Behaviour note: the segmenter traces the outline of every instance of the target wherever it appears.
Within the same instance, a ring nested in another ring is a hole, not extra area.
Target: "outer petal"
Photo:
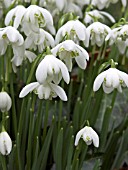
[[[77,133],[75,141],[75,146],[77,146],[79,141],[86,129],[86,127],[82,129]]]
[[[93,90],[94,92],[98,90],[103,82],[106,75],[106,71],[105,71],[101,73],[96,77],[96,78],[93,85]]]
[[[23,6],[19,5],[18,7],[17,5],[17,9],[15,13],[14,26],[16,29],[18,28],[20,24],[24,14],[26,10],[27,9]]]
[[[58,61],[62,63],[60,63],[60,67],[62,74],[62,76],[64,80],[67,84],[69,84],[70,78],[68,70],[65,64],[61,61]],[[59,60],[59,59],[58,58],[58,60]]]
[[[5,18],[5,24],[7,27],[10,23],[10,22],[12,19],[14,15],[16,9],[15,8],[11,10],[7,13],[7,14]]]
[[[78,36],[80,40],[84,41],[86,38],[86,27],[79,21],[77,20],[73,22],[75,22],[74,26],[75,24],[75,28],[74,28],[76,32],[76,33]]]
[[[54,91],[55,91],[58,96],[59,96],[61,100],[66,101],[67,101],[67,97],[65,91],[59,86],[52,83],[50,83],[50,85],[53,90]]]
[[[37,81],[41,84],[44,83],[45,79],[46,81],[47,75],[47,70],[48,64],[49,63],[45,62],[45,57],[39,64],[36,70],[36,77]]]
[[[75,58],[75,59],[78,65],[81,69],[85,69],[87,65],[86,58],[85,60],[84,56],[80,55],[76,57]]]
[[[27,50],[25,50],[25,55],[28,59],[30,63],[34,61],[37,56],[32,52]]]
[[[31,83],[25,86],[20,93],[19,96],[21,98],[25,97],[29,92],[31,92],[40,85],[38,82],[34,82],[32,83]]]
[[[90,127],[89,126],[90,133],[93,140],[93,143],[95,147],[99,147],[99,137],[95,131]]]
[[[118,70],[118,72],[117,72],[120,78],[120,81],[122,79],[125,83],[128,88],[128,74],[127,74],[123,72]]]

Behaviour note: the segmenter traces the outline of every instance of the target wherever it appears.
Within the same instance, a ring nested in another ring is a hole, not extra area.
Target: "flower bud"
[[[6,155],[10,154],[10,153],[12,149],[12,142],[10,137],[7,132],[3,131],[5,132],[1,132],[0,135],[0,152],[2,155]]]
[[[5,112],[10,110],[12,103],[12,101],[9,95],[5,92],[0,92],[0,108],[1,112]]]

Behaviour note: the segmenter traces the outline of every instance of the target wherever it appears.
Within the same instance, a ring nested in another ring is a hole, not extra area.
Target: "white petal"
[[[19,5],[15,13],[14,26],[16,29],[18,28],[20,24],[24,14],[26,10],[26,8],[25,7],[20,5],[20,8]]]
[[[93,140],[93,143],[95,147],[99,147],[99,137],[95,131],[90,127],[89,126],[90,133]]]
[[[80,21],[76,21],[75,26],[75,28],[74,28],[76,32],[76,33],[78,36],[80,40],[84,41],[86,38],[86,28]]]
[[[60,63],[60,67],[62,74],[62,76],[64,80],[67,84],[69,84],[70,78],[68,70],[65,64],[61,61],[59,61]],[[58,60],[59,60],[59,59],[58,58]]]
[[[77,146],[79,142],[80,139],[85,131],[86,128],[81,129],[78,133],[77,133],[75,141],[75,146]]]
[[[33,90],[39,86],[39,83],[38,82],[34,82],[32,83],[31,83],[25,86],[20,93],[19,96],[21,98],[25,97],[28,93],[32,92]]]
[[[94,92],[98,90],[103,82],[106,75],[106,71],[105,71],[101,73],[96,77],[96,78],[93,85],[93,90]]]
[[[54,91],[55,91],[58,96],[59,96],[61,100],[66,101],[67,101],[67,97],[65,91],[59,86],[52,83],[50,83],[50,85],[53,90]]]
[[[15,8],[11,10],[7,13],[7,14],[5,18],[5,25],[8,26],[9,25],[11,20],[12,20],[13,17],[15,12]]]
[[[86,58],[85,60],[84,56],[80,55],[76,57],[75,58],[75,59],[78,65],[81,69],[85,69],[87,65]]]
[[[65,4],[65,0],[61,0],[61,2],[60,4],[60,0],[56,0],[56,4],[60,11],[62,11],[63,7],[64,9]]]
[[[128,74],[127,74],[124,72],[118,70],[118,75],[120,76],[120,80],[123,80],[127,87],[128,87]]]
[[[27,50],[25,51],[25,55],[28,59],[30,63],[34,61],[37,56],[32,52]]]
[[[47,72],[48,62],[45,62],[46,59],[44,58],[39,64],[36,70],[36,77],[37,81],[41,84],[43,84],[47,77]]]

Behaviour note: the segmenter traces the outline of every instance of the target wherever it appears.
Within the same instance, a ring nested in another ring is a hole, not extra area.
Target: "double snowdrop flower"
[[[98,20],[100,19],[104,21],[106,17],[107,18],[113,23],[115,22],[115,20],[109,13],[102,11],[94,10],[92,11],[86,12],[85,15],[84,20],[85,24],[89,24],[94,22],[95,19]]]
[[[7,92],[2,92],[4,91],[0,92],[0,108],[1,112],[4,112],[9,111],[12,105],[12,101],[10,96],[9,96]]]
[[[51,83],[47,83],[41,84],[37,82],[32,82],[34,83],[31,83],[25,86],[20,93],[19,97],[22,98],[24,97],[29,93],[33,91],[36,93],[34,94],[37,94],[39,99],[45,99],[45,100],[54,98],[58,96],[59,96],[61,100],[66,101],[67,101],[67,97],[65,91],[59,86],[55,84]]]
[[[5,53],[7,49],[8,45],[12,45],[14,55],[12,59],[12,63],[16,66],[22,65],[21,64],[23,60],[25,51],[24,42],[23,36],[19,33],[20,32],[13,27],[9,26],[8,27],[2,28],[0,28],[0,55],[6,54]]]
[[[55,44],[54,39],[51,34],[50,34],[42,29],[41,30],[40,28],[39,33],[35,33],[33,32],[28,35],[25,41],[25,45],[26,49],[32,49],[37,50],[37,46],[40,53],[48,46],[49,46],[53,47]]]
[[[119,1],[117,0],[92,0],[91,3],[91,4],[95,6],[99,9],[107,8],[110,4],[111,3],[116,3]],[[121,0],[122,4],[125,9],[127,2],[126,0]]]
[[[94,22],[94,23],[87,27],[88,41],[85,42],[85,46],[88,47],[89,45],[89,40],[91,40],[91,45],[95,45],[95,44],[100,47],[104,43],[105,39],[105,38],[107,35],[111,30],[108,26],[99,22]]]
[[[93,142],[93,144],[95,147],[99,147],[99,137],[95,131],[90,127],[88,126],[86,126],[78,132],[76,136],[75,142],[75,146],[77,146],[79,142],[80,138],[84,138],[83,139],[87,145],[91,145]]]
[[[61,39],[70,39],[76,42],[77,43],[79,43],[79,41],[86,41],[88,35],[87,34],[85,25],[83,24],[78,20],[71,20],[69,21],[60,28],[59,29],[56,35],[55,40],[56,44],[57,44],[63,40]]]
[[[128,74],[125,73],[115,68],[109,68],[108,70],[104,71],[97,76],[94,82],[93,89],[93,91],[97,91],[100,87],[102,84],[103,86],[103,88],[104,92],[108,94],[112,92],[115,88],[120,92],[122,92],[122,86],[124,87],[128,87]]]
[[[109,45],[111,45],[115,43],[116,44],[118,48],[120,53],[122,54],[126,53],[125,52],[126,47],[128,47],[128,25],[124,25],[119,27],[113,29],[113,30],[110,31],[105,40],[108,41],[109,39]]]
[[[3,155],[9,155],[12,149],[12,142],[10,137],[6,131],[4,131],[0,133],[0,153]]]
[[[60,59],[64,61],[69,71],[73,70],[72,69],[72,59],[74,58],[76,61],[78,65],[81,69],[85,69],[87,65],[87,60],[89,60],[89,56],[86,50],[84,49],[80,46],[76,44],[71,40],[67,40],[59,44],[50,51],[54,54],[53,55],[57,56],[55,55],[59,56]]]
[[[40,27],[45,27],[53,34],[55,34],[55,30],[53,24],[53,20],[52,16],[49,11],[45,9],[35,5],[31,5],[27,8],[24,7],[20,5],[21,6],[18,6],[8,12],[5,19],[5,24],[6,26],[10,24],[10,23],[13,19],[14,16],[14,22],[13,24],[15,28],[18,28],[20,24],[22,27],[22,32],[23,30],[25,34],[28,35],[32,32],[34,32],[38,33]]]
[[[27,85],[23,88],[19,96],[20,98],[25,97],[28,93],[33,91],[38,95],[39,99],[51,99],[56,97],[59,96],[61,100],[66,101],[67,101],[67,97],[65,91],[59,86],[58,85],[60,81],[62,78],[63,76],[64,81],[68,84],[70,80],[70,79],[67,67],[66,66],[63,62],[55,57],[56,56],[51,55],[47,55],[40,63],[37,68],[36,72],[36,76],[37,82],[34,82]]]
[[[62,61],[58,59],[53,55],[46,55],[45,57],[40,63],[37,68],[36,73],[36,77],[37,81],[41,84],[45,83],[46,81],[48,82],[52,82],[52,80],[55,84],[59,84],[59,83],[63,76],[64,81],[68,84],[70,80],[69,74],[68,70],[66,66]]]

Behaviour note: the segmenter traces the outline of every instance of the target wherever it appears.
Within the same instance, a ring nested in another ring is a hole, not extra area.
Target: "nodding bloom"
[[[0,55],[6,54],[5,53],[7,49],[8,45],[12,45],[14,55],[12,59],[13,64],[17,66],[21,65],[21,64],[23,60],[25,51],[24,42],[23,36],[19,33],[20,32],[13,27],[11,26],[7,26],[9,27],[1,28],[0,29]]]
[[[92,11],[86,12],[85,15],[84,20],[85,24],[90,24],[94,22],[96,18],[96,20],[101,20],[105,21],[105,18],[107,18],[113,23],[115,23],[115,19],[108,13],[103,11],[93,10]]]
[[[109,3],[116,3],[119,1],[117,0],[103,0],[105,1],[101,0],[91,0],[93,1],[90,0],[91,4],[95,6],[99,9],[102,9],[107,7],[111,4]],[[121,0],[122,4],[125,9],[127,2],[126,0]]]
[[[3,131],[5,132],[1,132],[0,135],[0,153],[3,155],[9,155],[12,149],[12,142],[10,137],[7,132]]]
[[[59,84],[59,83],[63,76],[64,81],[68,84],[70,80],[69,74],[68,70],[66,66],[62,61],[58,59],[53,55],[46,55],[45,57],[40,63],[37,68],[36,73],[36,78],[39,83],[42,84],[45,82],[52,82],[52,80],[55,84]]]
[[[56,35],[55,40],[56,44],[57,44],[63,40],[61,39],[70,39],[76,42],[77,43],[79,43],[79,41],[86,41],[87,37],[87,34],[85,25],[78,20],[71,20],[69,21],[60,28],[59,29]]]
[[[95,45],[95,44],[100,47],[104,43],[105,39],[105,38],[107,35],[111,30],[108,26],[99,22],[94,22],[94,23],[87,27],[87,32],[89,39],[88,37],[88,41],[85,42],[85,46],[88,47],[89,45],[89,40],[91,41],[91,45]]]
[[[118,27],[111,30],[108,35],[107,35],[105,40],[108,41],[109,41],[109,45],[111,45],[115,43],[116,44],[118,48],[120,53],[122,54],[126,53],[125,52],[126,47],[128,47],[128,25],[125,25]]]
[[[39,32],[39,28],[47,26],[45,27],[53,34],[55,34],[55,30],[53,26],[53,20],[52,16],[49,11],[45,9],[35,5],[31,5],[27,8],[24,8],[24,7],[20,5],[9,11],[5,19],[5,24],[6,26],[10,24],[10,23],[13,19],[14,16],[14,25],[17,29],[18,28],[20,24],[22,27],[22,31],[27,35],[32,32]]]
[[[56,97],[59,96],[61,100],[66,101],[67,101],[67,97],[65,91],[59,86],[50,82],[50,83],[45,82],[44,84],[41,84],[37,82],[32,82],[34,83],[31,83],[25,86],[20,93],[19,97],[22,98],[24,97],[29,93],[33,91],[34,91],[34,93],[38,95],[39,99],[51,99]]]
[[[128,74],[125,73],[115,68],[109,68],[109,69],[99,74],[96,78],[93,85],[93,91],[97,91],[100,87],[102,84],[103,86],[103,88],[104,92],[108,94],[112,92],[115,88],[120,92],[122,92],[122,86],[124,87],[128,87]]]
[[[4,112],[9,111],[12,105],[12,101],[10,96],[9,96],[7,92],[0,92],[0,108],[1,112]]]
[[[42,29],[41,30],[40,28],[39,33],[37,33],[31,32],[27,37],[25,41],[25,45],[26,49],[32,49],[37,50],[37,46],[40,53],[48,46],[49,46],[53,47],[55,44],[54,39],[51,34],[50,34]]]
[[[87,145],[91,145],[93,142],[93,144],[95,147],[99,147],[99,137],[95,131],[90,127],[88,126],[86,126],[83,128],[77,133],[75,141],[75,146],[77,146],[79,142],[80,138],[82,138],[84,140]]]
[[[87,65],[87,60],[89,60],[89,56],[86,50],[80,46],[76,44],[71,40],[67,40],[59,44],[50,51],[54,54],[53,55],[57,56],[55,55],[59,56],[60,59],[63,60],[67,67],[70,72],[72,69],[72,59],[74,58],[76,61],[78,65],[81,69],[85,69]]]

